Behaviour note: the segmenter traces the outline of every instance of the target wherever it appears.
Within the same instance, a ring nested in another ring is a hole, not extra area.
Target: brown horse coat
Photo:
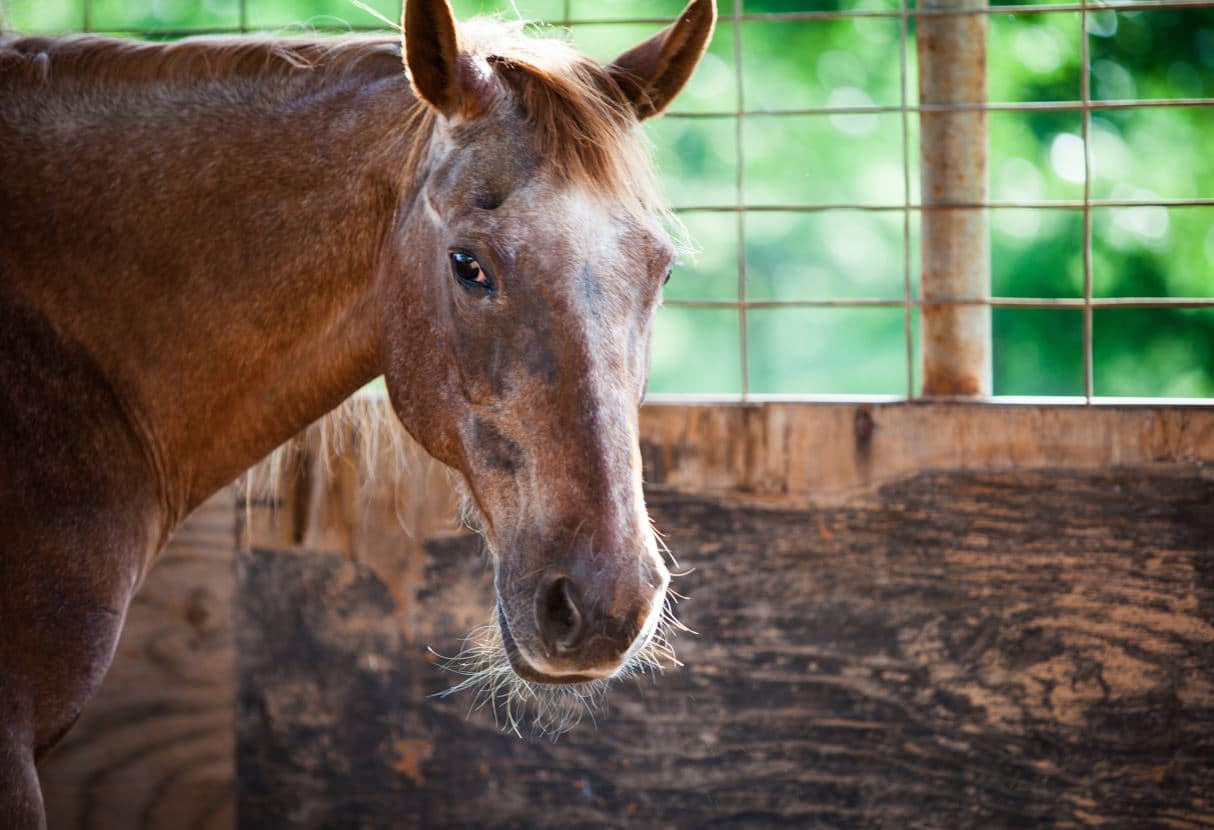
[[[661,111],[687,81],[713,29],[714,3],[694,0],[675,24],[603,68],[552,41],[534,41],[499,23],[458,29],[444,0],[410,0],[406,7],[405,74],[400,42],[382,38],[287,42],[239,39],[144,45],[96,37],[0,39],[0,813],[5,826],[38,827],[43,821],[34,761],[68,731],[109,664],[131,595],[178,523],[210,494],[381,372],[403,423],[429,452],[463,473],[494,549],[504,656],[519,675],[544,683],[580,682],[612,675],[648,646],[667,584],[641,499],[635,411],[644,387],[649,329],[672,255],[652,193],[635,122]]]

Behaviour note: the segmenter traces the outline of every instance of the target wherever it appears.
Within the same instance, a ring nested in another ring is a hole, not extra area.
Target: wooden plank
[[[682,615],[700,634],[677,643],[687,666],[656,681],[620,686],[597,721],[558,741],[502,735],[486,712],[465,713],[470,700],[426,697],[453,681],[430,663],[426,646],[450,653],[468,626],[489,617],[492,587],[475,539],[447,534],[426,544],[411,631],[400,628],[398,599],[369,567],[337,557],[269,551],[242,557],[238,567],[240,823],[245,827],[611,827],[812,826],[890,827],[1087,825],[1199,827],[1214,825],[1214,483],[1198,465],[1106,469],[924,472],[875,487],[870,496],[843,506],[772,509],[744,499],[650,490],[653,515],[690,575],[678,579]]]
[[[881,486],[927,470],[1085,469],[1162,464],[1190,465],[1202,475],[1214,475],[1214,407],[1010,405],[914,402],[882,404],[826,404],[780,403],[702,406],[683,404],[649,404],[641,411],[641,431],[647,481],[699,493],[737,494],[791,506],[840,505],[873,493]]]
[[[75,728],[39,768],[50,827],[56,830],[183,830],[218,830],[234,827],[234,655],[230,617],[234,585],[233,569],[237,515],[234,490],[229,488],[201,506],[178,530],[131,604],[112,667]]]

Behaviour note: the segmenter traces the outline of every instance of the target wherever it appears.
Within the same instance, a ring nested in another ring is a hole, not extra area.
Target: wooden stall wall
[[[771,405],[742,407],[653,406],[643,412],[643,447],[652,513],[687,574],[676,580],[682,617],[698,634],[677,639],[683,669],[616,688],[604,710],[561,739],[503,734],[488,709],[470,711],[471,695],[434,696],[458,679],[437,667],[434,654],[458,651],[462,634],[491,616],[492,590],[478,538],[438,525],[404,540],[381,535],[395,518],[394,483],[350,462],[344,486],[313,476],[308,516],[294,520],[300,538],[329,538],[335,556],[264,546],[238,559],[238,814],[241,827],[615,827],[810,826],[889,827],[1088,825],[1200,827],[1214,824],[1214,417],[1209,409],[1062,408],[920,405],[854,406]],[[312,526],[337,521],[337,533],[321,533]]]
[[[434,697],[457,679],[435,663],[492,612],[492,585],[480,541],[455,523],[455,494],[448,474],[417,456],[400,468],[386,451],[361,461],[357,429],[333,459],[311,445],[283,481],[276,510],[216,501],[214,528],[244,525],[245,551],[235,556],[234,632],[227,627],[221,570],[231,581],[233,546],[206,554],[212,576],[173,571],[176,550],[200,566],[189,525],[146,585],[106,687],[43,774],[55,827],[797,827],[1214,826],[1214,410],[1208,408],[769,404],[761,406],[648,405],[642,415],[643,452],[651,511],[684,570],[680,615],[697,633],[676,640],[684,668],[616,687],[605,709],[559,740],[504,734],[468,695]]]

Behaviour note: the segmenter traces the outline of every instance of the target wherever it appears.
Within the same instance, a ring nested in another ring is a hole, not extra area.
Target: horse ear
[[[459,113],[465,104],[462,86],[461,69],[464,62],[461,55],[458,27],[447,0],[407,0],[404,7],[402,27],[404,36],[403,51],[412,86],[416,94],[443,115],[450,118]]]
[[[621,55],[607,67],[630,101],[640,121],[663,112],[685,85],[701,58],[712,35],[717,16],[715,0],[692,0],[678,19],[667,28]]]

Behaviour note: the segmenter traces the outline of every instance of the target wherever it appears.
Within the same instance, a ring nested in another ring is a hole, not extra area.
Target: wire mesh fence
[[[705,64],[676,109],[650,128],[672,201],[704,252],[670,284],[655,347],[654,390],[748,399],[774,394],[874,393],[910,399],[923,396],[923,368],[935,346],[921,329],[937,309],[980,309],[994,318],[995,394],[1067,395],[1088,402],[1113,394],[1214,397],[1214,152],[1214,0],[1164,0],[947,6],[899,0],[720,0],[720,25]],[[344,0],[207,0],[203,2],[92,0],[9,0],[9,24],[18,28],[101,31],[157,38],[293,29],[383,30],[383,23]],[[643,3],[577,0],[455,0],[459,16],[496,11],[570,28],[578,44],[604,59],[674,19],[682,0]],[[925,24],[965,18],[983,20],[986,76],[981,99],[923,95],[924,57],[916,48]],[[940,215],[979,215],[992,241],[983,292],[960,295],[931,291],[937,262],[920,246],[926,228]],[[976,200],[939,199],[921,192],[931,167],[953,161],[924,143],[929,119],[967,116],[990,133],[975,137],[986,173]],[[1145,51],[1159,64],[1176,52],[1165,73],[1136,74],[1132,57]],[[389,19],[399,19],[400,0],[369,3]],[[1110,278],[1145,256],[1142,279]],[[1176,33],[1192,37],[1181,49]],[[1044,159],[1024,150],[1032,142]]]

